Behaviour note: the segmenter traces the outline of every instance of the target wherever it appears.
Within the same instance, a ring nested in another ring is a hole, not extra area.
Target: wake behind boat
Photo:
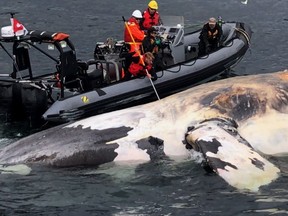
[[[77,59],[75,49],[68,35],[60,32],[52,33],[37,31],[32,31],[23,37],[7,37],[2,35],[1,43],[13,43],[14,66],[12,74],[2,74],[0,85],[0,95],[1,109],[9,115],[16,116],[20,113],[24,116],[37,119],[43,117],[46,121],[61,122],[69,121],[150,101],[157,100],[155,89],[160,98],[164,97],[189,87],[204,83],[228,71],[240,61],[249,47],[252,32],[249,26],[240,22],[226,22],[222,24],[223,33],[222,44],[219,49],[205,56],[198,57],[198,44],[201,27],[197,29],[185,26],[183,17],[162,17],[164,25],[157,26],[158,35],[161,39],[161,49],[159,56],[164,66],[163,70],[157,72],[158,79],[153,83],[154,90],[148,78],[132,78],[128,80],[123,80],[122,75],[125,69],[125,54],[127,50],[124,41],[114,41],[111,37],[105,42],[96,44],[93,60],[83,61]],[[55,62],[57,72],[51,72],[39,75],[39,72],[32,72],[29,54],[29,48],[34,48],[47,56]],[[57,59],[38,47],[39,43],[55,47],[59,54]],[[27,75],[22,74],[26,71]]]

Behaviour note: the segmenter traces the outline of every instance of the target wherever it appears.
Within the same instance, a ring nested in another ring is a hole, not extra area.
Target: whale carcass
[[[157,158],[182,156],[189,157],[191,152],[185,146],[201,152],[204,156],[205,164],[235,188],[257,190],[261,186],[270,183],[279,176],[280,171],[273,163],[269,162],[270,156],[282,156],[288,153],[287,143],[288,137],[287,131],[288,127],[288,70],[273,73],[236,77],[201,85],[173,95],[155,102],[92,117],[45,130],[22,139],[2,149],[0,153],[0,164],[36,163],[60,167],[86,165],[98,165],[113,161],[144,161]]]

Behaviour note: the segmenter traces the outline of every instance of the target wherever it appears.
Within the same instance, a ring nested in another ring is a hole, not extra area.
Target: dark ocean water
[[[39,167],[33,167],[32,173],[27,176],[0,175],[0,215],[115,215],[144,216],[153,215],[157,216],[188,215],[222,215],[288,215],[288,169],[277,180],[269,185],[262,188],[258,193],[240,192],[231,187],[216,175],[209,175],[193,160],[183,159],[178,161],[168,161],[152,162],[139,165],[127,164],[118,165],[113,163],[97,168],[54,169]],[[251,49],[238,66],[234,68],[234,72],[239,75],[273,72],[287,68],[288,46],[287,40],[288,30],[287,0],[250,0],[246,6],[239,0],[159,0],[160,11],[162,15],[184,15],[186,23],[202,25],[210,16],[219,16],[228,21],[242,21],[251,25],[254,32],[252,40]],[[86,60],[93,57],[94,46],[97,41],[103,41],[108,37],[122,39],[123,27],[122,16],[128,18],[134,9],[145,10],[148,0],[104,0],[67,0],[55,1],[31,0],[1,1],[0,16],[0,26],[9,25],[9,16],[7,12],[20,12],[15,16],[30,30],[35,29],[53,31],[61,31],[69,33],[77,49],[78,58]],[[2,122],[0,128],[0,145],[6,145],[34,131],[24,130],[24,126],[19,123],[6,123]],[[288,162],[287,157],[274,162],[285,166]],[[39,65],[45,69],[48,64],[40,59],[36,59]],[[1,68],[9,67],[10,63],[1,61]]]

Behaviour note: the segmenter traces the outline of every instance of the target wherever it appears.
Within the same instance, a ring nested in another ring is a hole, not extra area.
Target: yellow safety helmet
[[[152,9],[158,10],[158,3],[154,0],[153,0],[149,2],[148,7],[150,7]]]

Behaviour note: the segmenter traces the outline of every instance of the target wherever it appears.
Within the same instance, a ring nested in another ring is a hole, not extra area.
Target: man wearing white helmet
[[[130,73],[127,73],[128,68],[133,60],[137,58],[138,59],[141,54],[141,50],[142,42],[145,36],[144,30],[143,32],[140,27],[140,22],[142,18],[142,14],[140,10],[134,10],[131,17],[126,23],[125,21],[124,38],[125,44],[128,45],[129,53],[130,54],[126,56],[125,65],[125,79],[130,77]]]
[[[138,52],[142,50],[140,50],[140,45],[141,45],[143,40],[145,36],[144,31],[143,32],[140,28],[140,22],[143,17],[142,18],[142,14],[140,10],[136,10],[132,12],[132,17],[130,18],[125,26],[124,37],[124,41],[128,44],[130,45],[130,52],[135,52],[135,55],[139,55]]]
[[[154,0],[153,0],[149,2],[148,7],[143,13],[143,19],[141,25],[142,29],[147,30],[151,28],[152,26],[156,26],[162,24],[162,22],[160,18],[160,16],[158,12],[158,3]]]

